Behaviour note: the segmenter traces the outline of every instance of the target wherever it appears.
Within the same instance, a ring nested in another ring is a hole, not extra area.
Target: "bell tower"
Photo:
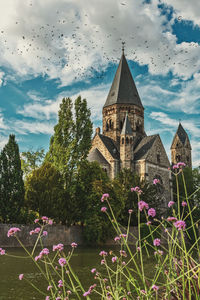
[[[176,164],[179,162],[184,162],[188,167],[192,168],[192,162],[191,151],[192,149],[190,143],[189,138],[181,123],[179,123],[179,125],[173,140],[171,147],[171,158],[172,164]]]
[[[123,126],[126,116],[126,112],[128,112],[128,117],[132,131],[133,137],[138,136],[145,136],[144,127],[144,108],[141,101],[127,62],[124,53],[124,44],[123,42],[122,51],[122,56],[109,92],[107,99],[103,108],[103,134],[113,139],[119,146],[120,142],[120,137]]]

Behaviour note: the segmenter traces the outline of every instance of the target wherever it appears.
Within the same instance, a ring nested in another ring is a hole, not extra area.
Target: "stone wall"
[[[62,243],[65,245],[69,245],[73,242],[75,242],[80,245],[84,244],[83,243],[83,228],[80,226],[73,226],[69,227],[62,225],[53,225],[51,226],[47,226],[44,230],[48,231],[48,235],[42,238],[44,246],[50,246],[55,244]],[[38,235],[30,235],[29,232],[39,226],[29,225],[7,224],[0,224],[0,247],[21,247],[15,237],[7,237],[7,233],[10,228],[13,227],[17,227],[21,229],[21,232],[18,232],[17,235],[22,242],[26,247],[31,246],[33,246],[36,240],[37,236]]]

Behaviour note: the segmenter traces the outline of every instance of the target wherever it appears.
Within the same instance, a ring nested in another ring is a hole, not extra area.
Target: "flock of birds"
[[[152,53],[151,47],[156,45],[152,45],[151,38],[138,40],[139,32],[143,29],[138,26],[134,29],[134,33],[130,36],[123,36],[115,38],[117,35],[118,29],[115,24],[113,27],[114,34],[106,34],[102,41],[101,29],[99,25],[93,25],[91,37],[87,36],[88,32],[84,28],[90,27],[89,19],[87,20],[88,15],[84,14],[84,22],[80,22],[79,14],[75,13],[73,19],[67,19],[63,18],[63,12],[55,11],[55,21],[54,22],[37,25],[33,28],[26,28],[26,32],[21,35],[17,49],[13,49],[9,41],[9,36],[4,28],[0,30],[0,39],[6,49],[12,55],[31,55],[34,59],[41,60],[44,66],[44,72],[48,73],[50,64],[58,65],[62,69],[72,67],[76,64],[76,75],[74,79],[78,80],[89,77],[101,79],[106,75],[106,66],[109,64],[115,64],[119,62],[119,49],[120,43],[125,40],[128,46],[127,50],[128,54],[128,58],[142,65],[147,63],[142,59],[142,53]],[[166,67],[177,64],[187,68],[189,64],[197,67],[198,57],[193,57],[192,61],[188,57],[181,61],[179,55],[189,53],[191,47],[198,47],[198,43],[191,43],[184,49],[172,49],[166,39],[166,41],[159,45],[158,50],[160,53],[156,57],[151,54],[148,65],[156,69],[160,65]],[[83,58],[87,56],[89,52],[96,49],[101,51],[101,58],[97,57],[99,59],[98,64],[92,66],[84,65]],[[113,45],[118,45],[118,50],[115,46],[111,51],[106,50],[109,43]],[[14,25],[20,27],[20,20],[16,20]],[[128,49],[129,45],[134,44],[134,50]],[[120,5],[126,8],[126,3],[121,1]],[[109,22],[115,19],[115,15],[111,15]],[[33,2],[28,5],[33,6]],[[181,15],[178,19],[181,20]],[[100,67],[102,63],[102,69]]]

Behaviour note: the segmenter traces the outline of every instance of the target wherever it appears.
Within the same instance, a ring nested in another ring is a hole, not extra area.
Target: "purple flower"
[[[31,235],[32,235],[36,232],[33,230],[32,230],[28,233]]]
[[[24,274],[20,274],[19,276],[19,280],[22,280],[24,276]]]
[[[88,291],[84,293],[83,296],[85,297],[89,295],[90,295],[90,291]]]
[[[67,263],[65,258],[60,258],[58,261],[59,263],[62,267]]]
[[[108,207],[102,207],[101,210],[101,212],[106,212],[107,208]]]
[[[126,238],[127,236],[127,234],[120,234],[120,237]]]
[[[154,291],[158,291],[159,287],[155,285],[153,285],[152,288]]]
[[[120,239],[119,235],[118,237],[117,235],[114,239],[114,241],[119,241]]]
[[[144,201],[139,201],[138,203],[138,207],[141,212],[143,209],[149,209],[149,205]]]
[[[40,227],[36,227],[38,228],[35,228],[34,233],[36,233],[36,234],[40,232],[41,228]]]
[[[182,207],[186,207],[187,206],[187,202],[183,201],[182,202]]]
[[[47,288],[47,291],[49,291],[52,287],[50,284]]]
[[[130,209],[128,211],[129,214],[133,213],[133,211],[134,210]]]
[[[50,300],[50,297],[48,296],[46,296],[45,300]]]
[[[175,222],[174,225],[179,231],[182,230],[184,230],[186,226],[186,225],[185,221],[179,220]]]
[[[126,257],[127,257],[127,255],[126,251],[122,250],[120,250],[120,255]]]
[[[39,221],[39,219],[35,219],[34,222],[34,223],[38,223]]]
[[[149,221],[145,224],[148,226],[153,222]]]
[[[113,256],[115,257],[112,257],[112,261],[113,263],[117,261],[117,256]]]
[[[13,236],[18,232],[22,231],[20,229],[16,227],[13,227],[9,229],[7,235],[8,237]]]
[[[0,249],[0,255],[5,255],[5,250],[1,248]]]
[[[53,251],[58,251],[56,250],[61,251],[64,249],[64,245],[60,243],[56,245],[53,245]]]
[[[148,211],[148,216],[155,217],[156,213],[156,210],[154,208],[150,208]]]
[[[91,273],[95,273],[96,272],[96,268],[92,268],[94,269],[91,269]]]
[[[40,219],[44,222],[46,222],[50,219],[48,217],[44,216]]]
[[[153,242],[154,246],[160,246],[160,241],[161,243],[160,239],[156,238],[156,240],[155,238]]]
[[[103,250],[98,254],[101,256],[107,256],[109,254],[105,251]]]
[[[137,187],[132,187],[131,190],[131,192],[135,191],[136,192],[139,194],[143,193],[141,192],[143,191],[139,188],[141,187],[135,186]]]
[[[48,234],[48,232],[47,231],[43,231],[43,236],[47,236]]]
[[[48,222],[49,225],[52,225],[53,224],[53,220],[49,219]]]
[[[169,209],[172,205],[174,205],[175,202],[173,201],[169,201],[168,205]]]
[[[105,259],[102,259],[101,261],[101,265],[105,264]]]
[[[158,179],[154,179],[153,182],[154,185],[158,184],[159,182],[160,184],[160,180]]]
[[[72,241],[71,246],[72,248],[76,248],[78,246],[77,243],[73,242]]]
[[[44,248],[40,253],[40,255],[44,256],[42,255],[48,255],[49,253],[49,249],[48,248]]]
[[[178,168],[183,167],[185,167],[187,165],[183,162],[178,162],[177,164]]]
[[[103,201],[108,199],[107,198],[110,196],[108,195],[110,194],[106,193],[104,194],[103,194],[101,198],[101,202],[105,202]]]
[[[168,217],[167,220],[167,221],[171,222],[170,221],[174,222],[172,221],[177,221],[177,218],[175,217]]]

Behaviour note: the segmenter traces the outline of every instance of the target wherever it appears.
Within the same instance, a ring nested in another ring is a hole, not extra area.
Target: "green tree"
[[[25,175],[26,176],[31,172],[40,166],[45,156],[44,151],[44,149],[39,149],[35,151],[31,150],[26,151],[21,153],[21,160],[22,168],[23,172]]]
[[[138,206],[138,198],[136,193],[131,191],[131,187],[139,186],[142,190],[141,199],[149,204],[149,207],[156,208],[157,216],[160,214],[160,210],[157,207],[157,197],[156,199],[157,192],[156,187],[149,183],[145,181],[146,180],[141,181],[138,175],[134,173],[129,169],[123,169],[117,176],[113,181],[113,188],[115,191],[116,197],[119,198],[123,206],[118,220],[123,226],[127,225],[128,217],[128,210],[131,209],[133,210],[133,215],[131,219],[131,225],[136,226],[138,221],[137,222]],[[141,216],[141,221],[144,222],[146,221],[144,213]]]
[[[47,162],[40,167],[32,171],[32,173],[28,175],[25,185],[26,190],[25,194],[26,204],[30,210],[37,211],[41,215],[45,215],[53,218],[58,221],[62,221],[63,217],[66,218],[65,213],[66,209],[65,204],[65,194],[63,182],[63,178],[60,173],[52,164]]]
[[[24,191],[23,172],[21,169],[21,162],[19,153],[19,149],[18,145],[15,140],[15,135],[10,135],[9,140],[1,152],[0,157],[0,214],[3,222],[11,223],[14,222],[20,222],[20,212],[24,204]]]

